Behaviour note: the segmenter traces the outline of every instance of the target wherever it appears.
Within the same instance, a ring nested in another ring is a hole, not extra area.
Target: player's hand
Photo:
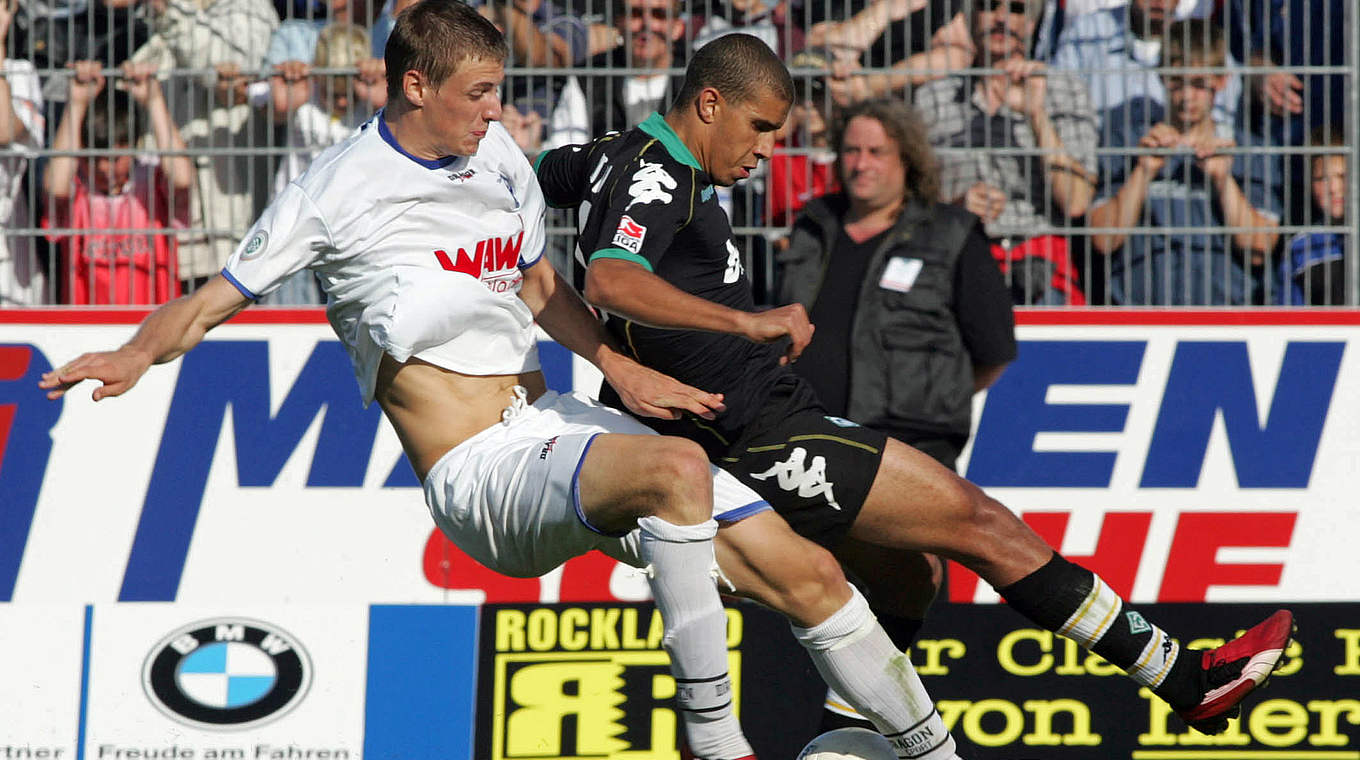
[[[726,409],[722,394],[708,393],[678,381],[667,375],[621,356],[619,360],[604,367],[605,377],[629,410],[640,416],[671,420],[678,419],[684,411],[711,420]]]
[[[109,397],[120,395],[133,387],[151,364],[150,358],[140,352],[126,348],[108,352],[85,353],[76,359],[42,375],[38,387],[48,390],[47,399],[54,400],[61,398],[67,390],[87,379],[98,380],[103,384],[93,391],[92,398],[96,401]]]
[[[787,364],[796,360],[810,342],[815,328],[809,321],[805,308],[800,304],[792,304],[761,312],[748,313],[742,334],[748,339],[758,343],[772,343],[786,338],[790,341],[785,354],[780,360],[780,364]]]

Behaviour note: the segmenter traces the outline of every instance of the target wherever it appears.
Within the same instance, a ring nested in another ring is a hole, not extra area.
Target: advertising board
[[[292,757],[401,758],[676,757],[664,654],[651,643],[654,626],[646,583],[637,572],[599,555],[580,557],[541,579],[505,579],[478,566],[435,531],[395,435],[375,406],[362,407],[347,359],[318,312],[247,310],[185,357],[150,371],[130,394],[95,404],[86,386],[53,403],[35,386],[40,373],[85,351],[120,345],[144,314],[136,311],[0,311],[0,671],[16,688],[0,694],[0,757]],[[973,575],[957,566],[912,656],[968,757],[1360,760],[1360,555],[1352,546],[1360,528],[1354,484],[1360,472],[1360,314],[1353,312],[1028,312],[1020,315],[1021,356],[977,403],[976,439],[959,467],[1070,557],[1090,567],[1186,640],[1222,638],[1279,605],[1297,609],[1301,626],[1295,672],[1282,673],[1228,740],[1201,741],[1096,662],[1030,628]],[[748,604],[733,604],[728,635],[744,720],[763,757],[789,757],[815,729],[819,685],[780,619]],[[541,353],[551,387],[593,391],[597,373],[550,342]]]

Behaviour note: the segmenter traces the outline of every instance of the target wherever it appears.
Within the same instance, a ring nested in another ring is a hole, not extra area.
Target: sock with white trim
[[[859,727],[873,729],[872,723],[858,714],[845,698],[828,686],[819,728],[822,733],[838,728],[849,727]],[[888,635],[895,647],[908,653],[925,620],[875,611],[875,615],[880,625]]]
[[[810,628],[793,627],[794,634],[807,650],[824,680],[862,715],[872,721],[878,731],[891,741],[899,757],[914,760],[950,760],[956,757],[955,744],[908,657],[896,648],[876,620],[863,596],[852,586],[852,598],[828,619]]]
[[[677,700],[684,723],[690,749],[697,757],[716,760],[744,757],[753,753],[733,712],[726,640],[726,614],[710,571],[716,566],[712,540],[718,529],[714,519],[695,525],[677,526],[653,515],[639,519],[642,558],[648,565],[649,584],[666,629],[661,643],[669,655],[677,689]]]
[[[1179,657],[1180,645],[1164,631],[1146,620],[1142,614],[1130,607],[1099,576],[1055,553],[1050,561],[1026,577],[998,591],[1013,608],[1048,629],[1073,640],[1127,672],[1134,681],[1149,688],[1178,710],[1198,704],[1203,694],[1200,669],[1194,657]]]

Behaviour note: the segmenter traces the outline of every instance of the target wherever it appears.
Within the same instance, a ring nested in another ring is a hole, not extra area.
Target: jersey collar
[[[419,158],[409,153],[399,144],[386,123],[384,110],[377,113],[378,131],[382,139],[400,154],[423,167],[429,169],[439,169],[447,167],[459,158],[458,156],[446,156],[432,160]]]
[[[640,130],[660,141],[673,158],[702,172],[703,169],[687,147],[659,113],[654,112],[638,126]]]

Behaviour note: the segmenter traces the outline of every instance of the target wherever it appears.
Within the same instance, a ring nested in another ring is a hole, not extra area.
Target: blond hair
[[[369,35],[365,29],[354,24],[337,22],[328,25],[320,30],[316,43],[313,64],[321,68],[352,68],[371,55],[371,44]]]

